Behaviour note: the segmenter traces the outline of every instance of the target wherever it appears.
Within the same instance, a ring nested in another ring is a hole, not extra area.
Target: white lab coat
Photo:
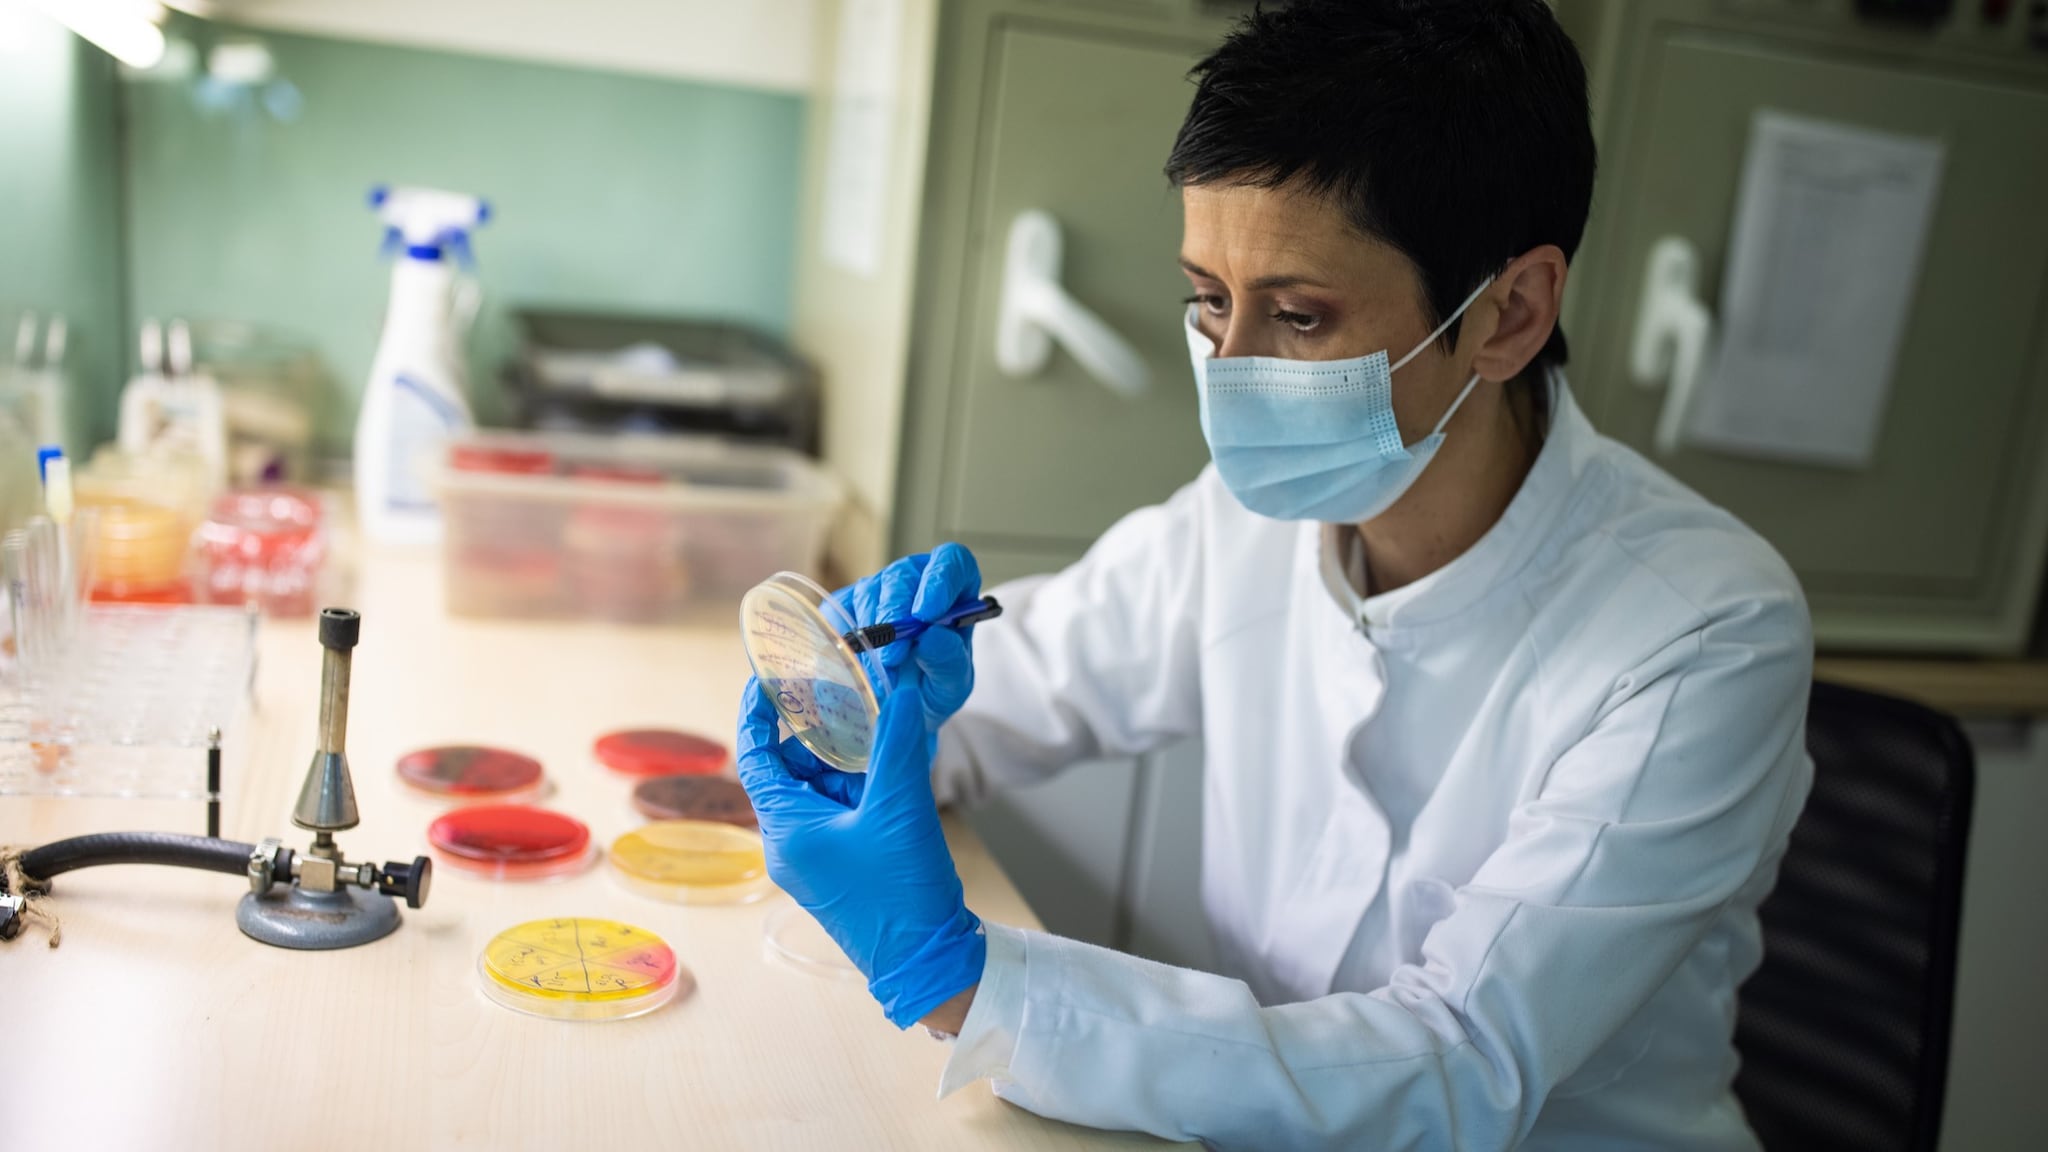
[[[1761,956],[1756,916],[1811,780],[1802,731],[1812,663],[1809,619],[1796,580],[1774,551],[1740,523],[1591,428],[1559,380],[1551,435],[1503,519],[1463,557],[1414,585],[1359,602],[1330,528],[1261,519],[1239,506],[1211,469],[1165,504],[1130,514],[1068,571],[1001,590],[1009,616],[976,632],[974,697],[940,735],[940,795],[968,799],[1093,758],[1137,754],[1189,735],[1205,741],[1202,897],[1223,974],[1180,970],[1040,933],[989,925],[989,963],[940,1090],[992,1076],[998,1095],[1045,1116],[1233,1148],[1752,1150],[1757,1146],[1730,1091],[1735,990]]]

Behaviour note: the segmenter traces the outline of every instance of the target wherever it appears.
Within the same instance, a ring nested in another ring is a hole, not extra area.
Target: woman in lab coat
[[[940,1090],[988,1077],[1001,1097],[1053,1118],[1235,1148],[1754,1149],[1731,1085],[1736,990],[1760,956],[1757,914],[1810,781],[1802,730],[1812,661],[1809,622],[1795,578],[1754,533],[1589,426],[1560,374],[1559,300],[1588,209],[1594,163],[1581,61],[1541,0],[1303,0],[1252,16],[1197,72],[1199,89],[1168,166],[1184,197],[1189,344],[1214,464],[1167,502],[1125,517],[1072,569],[999,590],[1010,613],[972,636],[939,627],[887,654],[898,672],[865,777],[830,771],[776,732],[774,711],[750,684],[741,727],[741,773],[756,803],[774,877],[840,941],[895,1024],[922,1022],[955,1045]],[[1096,758],[1134,755],[1194,735],[1205,743],[1202,896],[1220,972],[1174,969],[1090,945],[979,921],[966,907],[938,826],[934,795],[971,799]],[[845,594],[861,622],[939,615],[979,589],[972,556],[951,545],[896,564]]]

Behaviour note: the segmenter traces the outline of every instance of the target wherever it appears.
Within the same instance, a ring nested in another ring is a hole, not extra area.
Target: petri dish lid
[[[487,943],[479,957],[478,972],[485,995],[499,1005],[528,1014],[561,1020],[615,1020],[646,1014],[695,986],[693,976],[678,963],[672,949],[659,936],[643,928],[611,920],[591,918],[556,918],[526,922],[500,932]]]
[[[643,816],[656,821],[681,819],[720,822],[750,829],[758,827],[757,817],[745,789],[736,781],[721,776],[662,776],[643,780],[634,788],[633,805]]]
[[[587,867],[594,851],[588,828],[582,822],[558,812],[522,804],[489,804],[456,808],[433,821],[428,828],[428,840],[441,859],[451,868],[504,880],[549,879],[570,875]]]
[[[693,820],[671,820],[651,823],[619,837],[611,844],[610,859],[615,876],[627,887],[643,895],[669,902],[699,904],[746,903],[760,898],[774,889],[766,870],[762,841],[758,834],[728,824]]]
[[[438,798],[469,802],[502,801],[529,798],[540,793],[544,774],[540,761],[522,754],[489,746],[453,745],[419,749],[400,758],[395,769],[401,780],[414,789]]]
[[[814,917],[801,907],[792,904],[770,913],[764,920],[764,950],[768,956],[812,975],[835,979],[862,979],[861,973]]]
[[[783,571],[754,587],[743,598],[741,608],[742,638],[755,676],[792,734],[823,762],[846,772],[865,772],[879,712],[879,698],[888,691],[888,679],[876,652],[856,652],[842,639],[856,624],[820,586],[799,574]]]
[[[594,754],[599,763],[616,772],[629,776],[710,775],[721,772],[729,761],[729,751],[724,745],[706,737],[668,729],[633,729],[609,733],[595,742]]]

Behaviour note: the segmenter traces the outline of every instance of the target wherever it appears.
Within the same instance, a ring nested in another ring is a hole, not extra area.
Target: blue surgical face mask
[[[1444,428],[1480,379],[1475,373],[1430,434],[1411,446],[1402,443],[1391,400],[1392,374],[1437,340],[1492,281],[1489,277],[1421,344],[1390,366],[1387,351],[1347,360],[1303,361],[1263,357],[1214,358],[1215,344],[1196,326],[1198,304],[1187,310],[1186,329],[1200,400],[1202,427],[1221,479],[1249,510],[1275,519],[1354,523],[1378,517],[1404,494],[1441,447]]]

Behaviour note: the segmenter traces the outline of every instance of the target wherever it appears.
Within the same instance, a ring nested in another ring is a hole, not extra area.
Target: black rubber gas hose
[[[22,873],[31,880],[45,881],[63,873],[87,867],[121,864],[143,864],[176,866],[237,875],[246,875],[255,845],[221,839],[165,832],[121,832],[92,834],[52,842],[23,853],[19,860]]]

